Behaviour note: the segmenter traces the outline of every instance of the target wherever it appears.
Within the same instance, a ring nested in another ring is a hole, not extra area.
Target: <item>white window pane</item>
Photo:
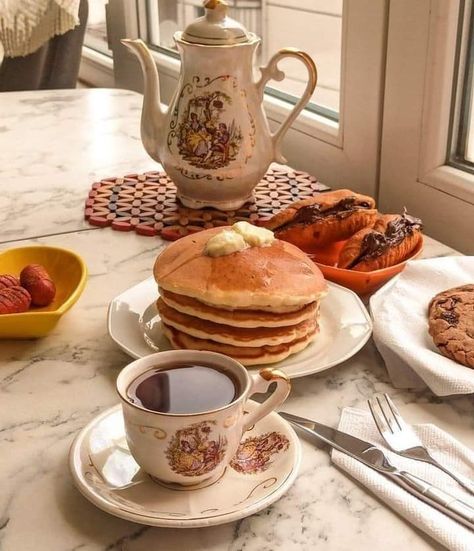
[[[265,64],[272,55],[282,48],[291,46],[300,48],[311,55],[318,67],[318,85],[312,99],[313,103],[339,112],[341,57],[342,0],[228,0],[231,6],[230,15],[245,25],[247,29],[262,37],[262,42],[259,63]],[[182,30],[192,21],[203,14],[202,0],[149,0],[150,41],[156,45],[174,49],[173,34],[178,30]],[[282,61],[281,68],[286,72],[286,79],[280,82],[271,82],[269,86],[283,93],[298,97],[304,90],[307,77],[306,68],[299,62],[293,59]]]
[[[263,41],[263,54],[265,61],[279,49],[288,46],[295,46],[309,53],[317,64],[318,70],[318,85],[313,97],[315,103],[328,107],[335,111],[339,111],[340,61],[341,39],[341,14],[333,15],[328,12],[316,10],[309,5],[314,3],[310,0],[267,2],[267,10],[268,26]],[[299,96],[303,93],[306,80],[306,71],[303,65],[295,60],[286,60],[280,66],[285,72],[287,77],[284,81],[271,85],[288,93]],[[319,2],[320,7],[333,2]]]
[[[108,47],[106,25],[106,5],[109,0],[89,0],[89,13],[84,42],[86,46],[110,56],[110,51]]]
[[[466,146],[465,159],[474,164],[474,114],[473,95],[471,90],[469,106],[468,121],[468,130],[466,140]]]
[[[462,31],[461,39],[458,44],[457,59],[457,66],[461,68],[457,81],[458,91],[453,96],[453,125],[451,150],[450,163],[459,168],[470,172],[474,172],[474,92],[473,88],[474,68],[474,18],[473,1],[469,0],[464,10],[460,10],[459,14]]]

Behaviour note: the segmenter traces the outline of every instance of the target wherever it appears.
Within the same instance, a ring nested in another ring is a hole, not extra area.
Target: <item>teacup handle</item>
[[[285,77],[285,73],[278,69],[277,65],[280,60],[286,57],[292,57],[300,60],[306,66],[308,73],[308,81],[304,92],[286,119],[272,136],[274,155],[274,161],[285,164],[286,160],[281,151],[281,142],[284,135],[290,126],[308,102],[315,89],[317,82],[317,69],[315,64],[311,57],[306,53],[296,48],[285,48],[278,51],[270,60],[266,66],[260,68],[262,76],[257,85],[260,96],[263,102],[263,94],[266,83],[271,79],[278,81],[282,81]]]
[[[245,416],[243,429],[246,430],[271,412],[284,402],[290,392],[291,386],[290,380],[284,372],[276,369],[264,368],[257,374],[251,376],[253,383],[248,396],[258,393],[263,393],[267,391],[269,386],[276,381],[276,388],[270,396],[260,405],[247,415]]]

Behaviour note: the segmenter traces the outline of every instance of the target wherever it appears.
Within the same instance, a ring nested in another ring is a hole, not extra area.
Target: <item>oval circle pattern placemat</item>
[[[270,169],[256,187],[253,200],[235,211],[220,211],[214,208],[192,209],[182,206],[176,196],[176,186],[164,172],[149,172],[142,174],[131,174],[121,177],[107,178],[93,184],[85,205],[85,218],[90,224],[103,227],[108,226],[117,231],[134,231],[140,235],[155,236],[159,235],[165,239],[175,240],[191,233],[218,226],[230,225],[239,220],[254,221],[260,218],[268,217],[297,200],[312,196],[316,193],[331,189],[318,182],[316,178],[304,172],[279,165]]]

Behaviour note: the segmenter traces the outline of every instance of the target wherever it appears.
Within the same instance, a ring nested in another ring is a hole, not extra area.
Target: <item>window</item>
[[[105,87],[114,87],[114,82],[112,52],[109,46],[109,39],[107,31],[107,10],[111,1],[103,0],[89,0],[89,13],[84,40],[84,44],[79,74],[79,80],[90,86]]]
[[[298,47],[311,55],[318,65],[318,85],[308,108],[334,120],[338,120],[340,95],[341,63],[342,0],[229,0],[231,17],[241,22],[250,31],[263,38],[257,63],[264,65],[276,51],[287,46]],[[150,44],[170,53],[175,50],[173,36],[176,31],[184,29],[190,22],[204,14],[201,0],[148,0],[147,5],[148,35]],[[296,60],[286,60],[281,63],[281,69],[286,73],[286,77],[281,83],[272,83],[267,91],[278,98],[293,103],[303,93],[307,76],[304,66]]]
[[[384,211],[400,212],[404,206],[423,220],[426,233],[465,253],[474,253],[474,176],[472,172],[472,125],[470,125],[472,97],[471,21],[472,0],[418,0],[399,0],[390,3],[382,136],[379,205]]]
[[[89,0],[89,12],[84,43],[87,47],[110,56],[107,37],[106,18],[106,8],[107,0]]]
[[[474,14],[471,1],[467,5],[461,6],[459,17],[459,39],[457,57],[457,66],[459,67],[458,82],[459,89],[453,100],[453,120],[451,142],[451,149],[449,157],[449,164],[474,174],[474,104],[473,81],[474,59]],[[463,20],[469,21],[469,25],[466,24],[463,31]],[[470,8],[470,16],[467,14]]]

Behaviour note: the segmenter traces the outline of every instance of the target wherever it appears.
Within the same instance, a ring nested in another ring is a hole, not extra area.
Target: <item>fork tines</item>
[[[402,430],[406,428],[406,424],[401,417],[393,402],[385,392],[384,394],[377,394],[368,400],[369,408],[378,428],[379,432],[385,432],[389,431],[393,433]]]

